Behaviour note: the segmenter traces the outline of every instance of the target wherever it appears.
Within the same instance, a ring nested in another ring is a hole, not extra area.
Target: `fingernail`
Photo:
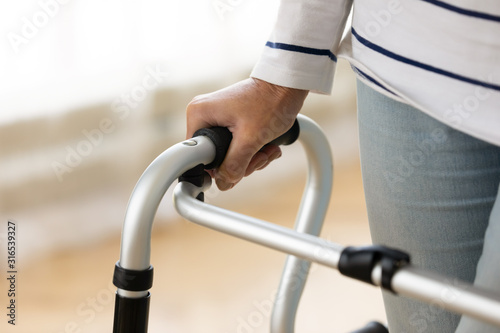
[[[221,191],[225,191],[230,189],[235,186],[234,185],[233,183],[229,183],[221,179],[216,179],[216,184],[217,186]]]
[[[272,161],[281,157],[282,155],[281,151],[279,151],[274,153],[269,157],[269,161]]]
[[[268,160],[265,159],[261,161],[256,164],[254,168],[256,170],[258,170],[263,167],[268,163]]]
[[[263,169],[273,161],[281,157],[282,156],[281,152],[274,152],[265,163],[255,169],[256,170],[261,170]]]

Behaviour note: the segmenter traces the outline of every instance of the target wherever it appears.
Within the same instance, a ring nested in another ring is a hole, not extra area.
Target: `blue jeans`
[[[358,81],[358,115],[362,172],[370,227],[373,243],[398,248],[410,253],[414,265],[466,281],[500,292],[500,200],[497,195],[500,182],[500,147],[489,144],[455,130],[406,104],[390,99]],[[500,333],[499,328],[448,312],[435,305],[429,305],[383,292],[389,328],[392,333],[450,333]]]

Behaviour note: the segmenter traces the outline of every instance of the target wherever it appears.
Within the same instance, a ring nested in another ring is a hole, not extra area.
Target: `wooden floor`
[[[152,262],[155,268],[155,278],[152,293],[150,317],[150,332],[215,332],[219,333],[240,332],[268,332],[270,305],[277,287],[285,255],[203,228],[182,220],[178,220],[155,224],[153,235]],[[7,325],[5,317],[0,324],[0,332],[45,332],[49,333],[78,332],[112,332],[115,287],[111,285],[113,266],[119,255],[119,234],[93,245],[53,253],[23,267],[19,272],[17,326]],[[297,318],[297,332],[348,332],[373,319],[385,321],[379,289],[342,277],[335,271],[313,264]],[[344,164],[336,170],[333,197],[322,234],[323,238],[346,245],[366,244],[370,242],[360,174],[359,163]],[[218,205],[231,196],[245,195],[245,204],[232,199],[228,208],[286,226],[292,227],[304,181],[300,176],[296,180],[274,185],[271,189],[254,193],[236,194],[224,193],[208,199]],[[5,284],[3,280],[1,286],[3,292]]]

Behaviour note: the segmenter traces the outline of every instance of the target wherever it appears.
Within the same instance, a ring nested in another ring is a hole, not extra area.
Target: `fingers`
[[[250,175],[257,170],[261,170],[268,166],[273,161],[281,157],[282,153],[280,147],[273,145],[266,145],[252,156],[248,164],[244,162],[241,162],[242,158],[232,158],[229,155],[229,160],[221,165],[220,169],[214,170],[212,174],[219,189],[223,191],[233,188],[242,178]]]
[[[215,121],[211,120],[211,109],[209,105],[205,102],[206,98],[207,100],[206,95],[201,95],[194,98],[188,105],[186,109],[186,116],[187,120],[186,129],[186,139],[190,139],[197,130],[203,128],[207,128],[217,126]]]
[[[274,145],[265,145],[260,151],[255,154],[247,168],[244,177],[248,176],[257,170],[261,170],[268,166],[271,162],[279,158],[282,154],[281,150],[278,146]]]

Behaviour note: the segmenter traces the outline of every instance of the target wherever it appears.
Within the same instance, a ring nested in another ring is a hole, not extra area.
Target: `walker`
[[[464,282],[453,284],[446,283],[446,277],[426,272],[411,265],[409,255],[398,250],[376,245],[357,247],[345,247],[318,237],[323,223],[330,197],[333,175],[333,165],[328,140],[317,124],[303,115],[299,115],[292,129],[271,143],[288,145],[299,139],[306,153],[308,162],[308,176],[294,230],[204,203],[202,194],[210,187],[211,179],[204,169],[215,168],[222,163],[232,136],[228,129],[218,127],[199,130],[192,139],[180,142],[167,149],[150,164],[137,183],[130,197],[123,226],[120,258],[115,267],[113,283],[117,287],[113,333],[146,333],[148,329],[149,300],[153,279],[153,268],[150,263],[150,248],[152,224],[159,204],[168,188],[175,180],[180,179],[174,190],[174,204],[177,212],[187,220],[288,254],[277,294],[280,300],[274,306],[271,319],[270,332],[294,333],[294,323],[299,302],[307,277],[304,273],[313,262],[339,270],[344,275],[385,289],[397,294],[413,298],[430,304],[445,290],[457,297],[441,298],[445,309],[470,316],[500,327],[500,295],[480,289]],[[367,326],[351,333],[378,333],[389,332],[385,326],[376,322],[370,322]]]

